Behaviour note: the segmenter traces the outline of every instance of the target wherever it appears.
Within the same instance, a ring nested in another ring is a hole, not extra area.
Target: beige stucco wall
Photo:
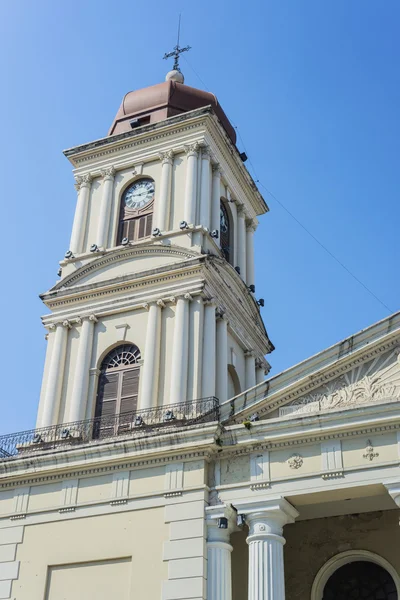
[[[160,598],[162,581],[167,578],[167,568],[162,558],[163,544],[168,535],[168,527],[164,522],[164,509],[153,508],[145,511],[128,512],[26,526],[23,543],[19,544],[16,559],[21,562],[19,579],[13,583],[12,594],[20,600],[60,600],[57,590],[63,589],[64,600],[85,600],[93,595],[93,585],[98,582],[96,565],[98,561],[112,561],[109,570],[109,579],[103,578],[103,586],[109,586],[96,593],[96,598],[104,599],[114,597],[125,600],[140,598]],[[49,567],[52,567],[51,581],[47,582]]]
[[[312,584],[320,568],[331,558],[341,552],[353,550],[366,550],[380,556],[388,561],[400,576],[400,541],[399,510],[386,511],[302,521],[284,527],[284,535],[286,542],[284,547],[286,600],[310,600]],[[231,541],[233,546],[232,561],[233,600],[247,600],[248,564],[248,549],[246,541],[247,531],[232,534]]]

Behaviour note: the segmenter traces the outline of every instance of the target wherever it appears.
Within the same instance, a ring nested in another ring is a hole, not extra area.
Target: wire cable
[[[334,261],[338,264],[361,286],[378,302],[391,314],[391,313],[395,312],[384,302],[358,277],[330,250],[290,211],[268,188],[258,177],[256,170],[250,158],[248,158],[249,165],[250,165],[254,174],[255,182],[266,191],[271,198],[310,236]],[[236,131],[241,142],[244,151],[248,157],[248,155],[243,138],[237,126],[227,115],[229,120]],[[185,61],[208,92],[209,90],[205,83],[200,76],[184,56]]]

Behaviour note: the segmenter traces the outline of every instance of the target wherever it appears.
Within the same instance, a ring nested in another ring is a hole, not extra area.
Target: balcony
[[[189,402],[170,405],[126,413],[110,417],[104,417],[70,423],[66,423],[53,426],[0,436],[0,462],[21,458],[35,453],[58,449],[67,450],[83,444],[94,444],[121,439],[173,434],[178,428],[187,427],[209,423],[219,420],[219,400],[213,396]]]

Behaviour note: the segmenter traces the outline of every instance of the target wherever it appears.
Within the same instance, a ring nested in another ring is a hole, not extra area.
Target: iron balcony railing
[[[173,433],[176,428],[181,427],[211,422],[219,420],[219,401],[214,396],[193,401],[120,414],[115,416],[94,418],[94,419],[62,424],[53,426],[0,436],[0,462],[7,460],[24,457],[24,455],[52,449],[66,449],[80,444],[95,443],[119,437],[138,437],[163,433]]]

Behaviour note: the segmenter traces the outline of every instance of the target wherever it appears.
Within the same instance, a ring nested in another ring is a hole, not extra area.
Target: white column
[[[390,495],[398,507],[400,508],[400,482],[397,482],[388,484],[386,483],[384,484]],[[398,432],[397,435],[397,441],[399,449],[399,453],[400,451],[400,432]]]
[[[245,390],[250,389],[256,385],[256,377],[255,360],[255,356],[253,352],[250,351],[245,353]]]
[[[221,195],[221,169],[219,164],[213,164],[212,169],[212,188],[211,211],[211,230],[216,230],[220,233],[220,201]],[[220,247],[220,234],[218,238],[214,240]]]
[[[216,395],[221,403],[228,399],[228,371],[227,367],[228,363],[228,331],[227,333],[228,322],[225,315],[220,315],[217,321],[216,334],[216,350],[217,354],[216,359]]]
[[[184,147],[185,151],[187,154],[186,177],[185,189],[184,212],[184,220],[189,224],[195,224],[196,219],[197,197],[197,167],[199,144],[195,143]]]
[[[161,232],[168,231],[169,227],[170,204],[173,162],[174,153],[173,149],[165,152],[159,153],[159,157],[162,162],[160,185],[158,192],[156,193],[155,208],[154,226],[159,228]]]
[[[230,543],[230,536],[235,524],[236,513],[230,505],[220,505],[207,508],[207,530],[208,535],[207,542],[207,600],[232,600],[231,554],[233,549]],[[223,520],[223,528],[221,522]]]
[[[76,358],[75,371],[73,375],[73,382],[74,380],[72,395],[70,400],[69,415],[69,422],[83,420],[86,414],[86,408],[88,396],[89,372],[92,354],[94,326],[98,319],[93,315],[82,317],[78,349]]]
[[[233,249],[231,258],[231,262],[235,267],[237,264],[237,222],[238,222],[236,200],[232,199],[231,194],[229,189],[227,189],[227,197],[232,216],[232,221],[231,228],[233,231],[231,232]]]
[[[203,349],[202,372],[202,382],[201,386],[202,390],[202,397],[212,397],[216,395],[216,311],[216,306],[211,302],[206,303],[204,308]]]
[[[243,281],[246,281],[246,233],[245,214],[243,205],[239,205],[237,210],[238,218],[237,254],[238,265],[240,269],[240,274]]]
[[[112,204],[113,191],[115,171],[115,168],[112,166],[105,169],[101,170],[101,175],[103,176],[102,187],[102,196],[101,201],[96,243],[99,248],[104,249],[108,248],[108,241],[110,217]]]
[[[187,400],[194,400],[199,399],[203,396],[201,387],[202,381],[202,361],[203,339],[203,323],[204,311],[203,300],[201,296],[196,296],[190,304],[189,309],[189,339],[188,362],[188,381]]]
[[[171,349],[172,357],[170,395],[170,404],[182,402],[186,401],[188,368],[188,360],[189,302],[191,298],[190,294],[186,294],[177,299],[174,321],[174,332],[173,345]]]
[[[264,367],[260,364],[258,365],[256,365],[256,384],[258,384],[262,383],[265,379],[265,371]]]
[[[249,533],[247,540],[249,552],[248,600],[285,600],[284,565],[283,547],[285,540],[282,534],[284,525],[293,522],[299,514],[288,501],[281,497],[251,502],[239,502],[234,504],[239,514],[244,514],[249,528]]]
[[[246,279],[247,285],[255,285],[254,260],[254,238],[255,226],[252,222],[247,224],[246,233]]]
[[[144,361],[141,373],[141,385],[140,408],[145,409],[154,407],[157,403],[159,374],[160,356],[161,328],[161,313],[164,303],[160,300],[149,305],[149,309],[146,335]]]
[[[208,230],[210,230],[211,213],[210,196],[211,191],[210,180],[210,151],[208,147],[203,146],[201,150],[201,177],[200,200],[200,213],[199,224]]]
[[[38,427],[46,427],[57,424],[58,419],[65,365],[65,360],[68,337],[68,330],[70,327],[68,320],[50,327],[51,330],[55,330],[52,350],[49,369],[48,373],[41,421]]]
[[[87,222],[88,207],[89,201],[92,178],[91,174],[89,173],[81,177],[80,176],[76,177],[76,188],[78,191],[77,203],[69,249],[75,254],[79,254],[83,252],[83,246],[85,233]]]

